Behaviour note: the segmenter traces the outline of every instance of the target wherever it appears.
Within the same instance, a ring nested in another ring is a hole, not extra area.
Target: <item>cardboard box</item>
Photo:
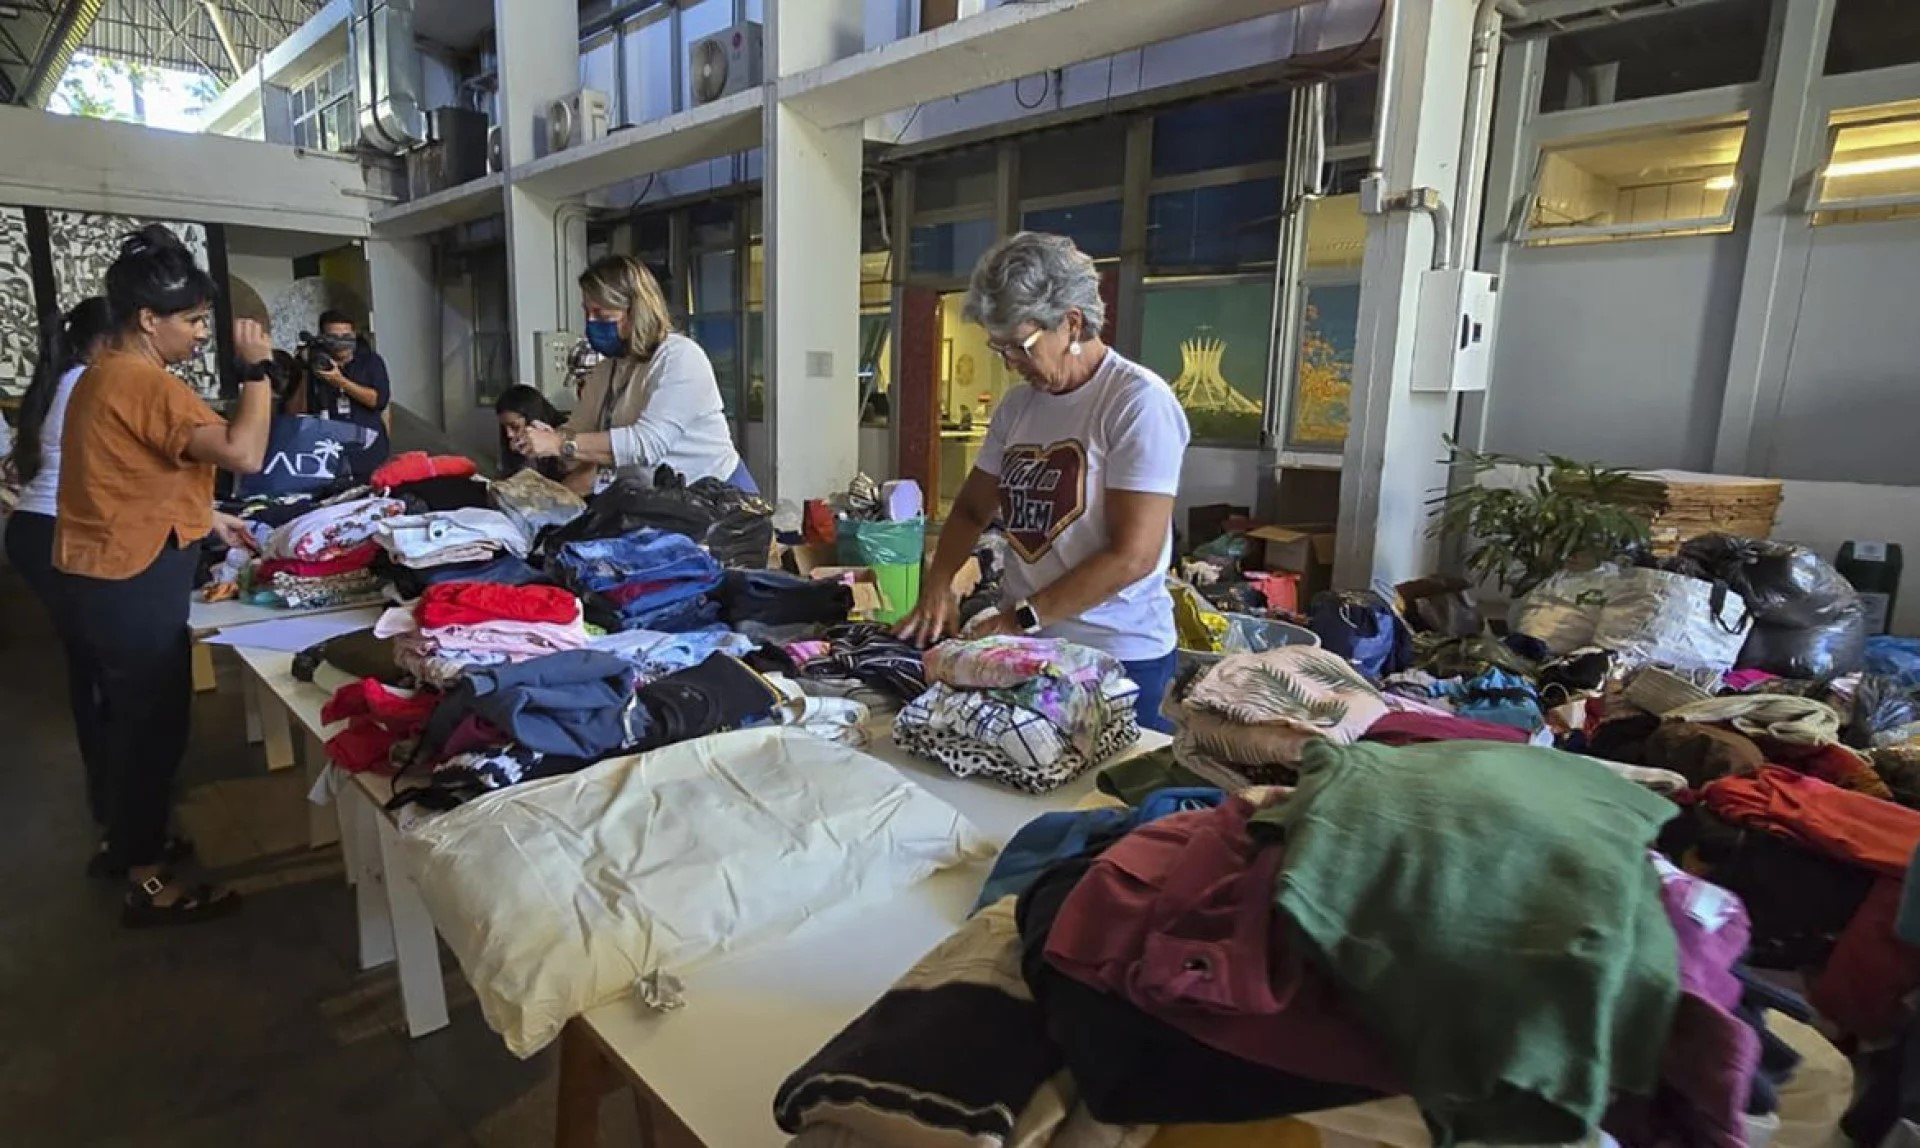
[[[888,608],[889,604],[878,583],[876,573],[869,567],[817,566],[806,575],[816,581],[846,582],[853,592],[853,606],[849,613],[849,621],[867,621]]]
[[[1247,558],[1248,567],[1300,575],[1302,606],[1311,602],[1313,596],[1330,588],[1337,537],[1334,526],[1329,524],[1303,524],[1299,525],[1255,525],[1244,531],[1249,540],[1259,544],[1258,552],[1250,548]]]

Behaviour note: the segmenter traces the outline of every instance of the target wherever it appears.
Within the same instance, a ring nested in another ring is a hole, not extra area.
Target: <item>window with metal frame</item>
[[[355,90],[350,59],[342,58],[326,70],[290,93],[294,145],[312,150],[334,152],[351,152],[355,150],[359,137],[354,97]]]
[[[1635,9],[1623,15],[1603,9],[1592,14],[1593,25],[1560,32],[1549,39],[1538,110],[1549,113],[1755,82],[1762,76],[1773,0],[1664,0],[1620,7]]]
[[[1621,133],[1551,141],[1541,147],[1536,163],[1533,184],[1518,231],[1518,240],[1531,245],[1592,242],[1731,232],[1738,200],[1742,151],[1748,130],[1746,114],[1731,118],[1671,124]]]
[[[1270,274],[1149,279],[1143,285],[1141,362],[1167,380],[1187,413],[1194,443],[1256,445],[1261,439],[1268,362],[1272,351],[1273,280]]]
[[[1826,75],[1848,74],[1920,62],[1920,7],[1911,0],[1836,0],[1824,64]]]
[[[1816,226],[1920,217],[1920,100],[1837,110],[1829,116],[1825,145],[1818,167],[1808,185],[1808,209]]]

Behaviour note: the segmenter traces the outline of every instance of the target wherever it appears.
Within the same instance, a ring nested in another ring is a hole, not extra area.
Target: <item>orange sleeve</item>
[[[128,409],[130,429],[155,452],[169,459],[184,461],[189,441],[194,431],[202,427],[222,424],[225,420],[187,385],[171,376],[155,372],[139,382],[142,392]]]

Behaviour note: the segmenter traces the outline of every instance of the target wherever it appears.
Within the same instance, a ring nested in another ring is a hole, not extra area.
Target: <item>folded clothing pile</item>
[[[424,727],[414,759],[419,766],[396,783],[393,807],[416,804],[435,809],[450,808],[483,793],[528,781],[571,773],[622,752],[651,750],[768,720],[781,697],[773,686],[736,659],[720,654],[643,686],[633,665],[607,650],[578,649],[506,666],[472,670],[444,697]]]
[[[513,521],[498,511],[481,508],[471,508],[416,515],[390,517],[379,524],[377,542],[395,564],[417,570],[463,565],[485,565],[504,555],[523,560],[530,548],[530,539]]]
[[[565,526],[584,512],[587,503],[577,494],[530,467],[489,485],[488,497],[493,506],[515,522],[530,540],[538,538],[542,531]]]
[[[713,654],[722,653],[744,658],[755,650],[756,644],[746,636],[718,627],[676,634],[645,630],[633,630],[596,636],[590,642],[588,647],[620,656],[637,670],[643,683],[698,665]]]
[[[789,669],[809,691],[850,693],[857,688],[869,689],[897,703],[915,700],[928,688],[921,651],[897,637],[889,627],[868,622],[827,627],[817,638],[799,640],[782,646],[779,658],[782,669]]]
[[[420,450],[396,455],[375,470],[368,481],[375,490],[390,491],[412,484],[439,478],[467,479],[478,475],[478,466],[471,460],[461,456],[432,456]]]
[[[751,622],[765,625],[830,624],[845,623],[853,604],[851,589],[841,583],[815,580],[772,570],[729,570],[717,595],[722,607],[722,619],[730,626]]]
[[[311,561],[292,558],[263,558],[254,565],[250,580],[256,597],[264,592],[278,603],[292,609],[313,609],[377,601],[381,593],[381,581],[373,567],[380,549],[372,543],[365,543],[334,557]]]
[[[1391,708],[1388,700],[1345,660],[1318,647],[1288,646],[1263,652],[1230,655],[1175,684],[1166,711],[1176,725],[1174,752],[1182,765],[1229,791],[1260,784],[1291,783],[1305,747],[1316,742],[1353,743]]]
[[[948,642],[928,652],[924,666],[932,685],[897,716],[893,736],[902,748],[945,765],[958,776],[981,776],[1027,792],[1047,793],[1131,746],[1140,737],[1132,706],[1139,688],[1126,678],[1121,663],[1107,655],[1060,639],[996,637],[962,642]]]
[[[340,687],[320,711],[324,723],[348,722],[347,728],[327,739],[328,758],[350,772],[394,773],[406,762],[440,699],[436,694],[397,690],[369,677]]]
[[[585,646],[589,640],[577,599],[555,586],[510,586],[487,583],[449,582],[429,586],[415,605],[386,610],[375,627],[376,637],[393,638],[395,663],[424,683],[445,689],[457,683],[469,672],[477,668],[499,667]]]
[[[689,485],[670,466],[661,465],[650,478],[626,475],[592,497],[582,515],[539,538],[541,551],[550,556],[572,543],[628,536],[645,528],[683,535],[704,548],[721,565],[732,568],[759,569],[767,567],[774,536],[773,507],[757,495],[746,493],[720,479],[704,478]]]
[[[645,528],[621,536],[567,543],[550,558],[549,570],[583,598],[591,622],[609,631],[644,629],[667,632],[681,632],[709,627],[719,620],[719,605],[713,596],[725,580],[720,565],[698,545],[683,535]]]

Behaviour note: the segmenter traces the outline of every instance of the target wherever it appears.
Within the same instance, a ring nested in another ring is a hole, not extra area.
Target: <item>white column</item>
[[[862,124],[826,129],[783,107],[770,85],[765,114],[764,224],[766,240],[766,360],[772,464],[755,477],[778,498],[800,501],[842,488],[858,469],[858,387]],[[785,0],[768,6],[767,42],[778,74],[785,75],[823,65],[862,48],[864,11],[858,0]]]
[[[1455,396],[1410,391],[1414,329],[1421,277],[1432,263],[1434,219],[1396,211],[1370,219],[1364,262],[1351,400],[1352,417],[1345,452],[1335,577],[1347,588],[1403,581],[1428,572],[1437,550],[1427,535],[1429,498],[1445,484],[1443,437],[1454,430]],[[1388,199],[1418,188],[1440,188],[1443,199],[1452,199],[1462,133],[1474,0],[1399,0],[1393,67],[1380,80],[1392,89],[1389,122],[1379,125]]]
[[[533,382],[535,332],[560,329],[573,311],[562,291],[562,276],[567,269],[568,245],[557,203],[530,194],[512,184],[512,170],[543,155],[546,110],[548,103],[579,88],[579,26],[576,6],[543,0],[494,0],[496,44],[498,50],[503,151],[509,182],[506,205],[510,308],[515,337],[515,372],[519,381]]]
[[[426,238],[396,240],[373,238],[365,243],[373,308],[369,325],[390,373],[393,404],[437,426],[444,426],[440,373],[441,318],[431,241]]]

